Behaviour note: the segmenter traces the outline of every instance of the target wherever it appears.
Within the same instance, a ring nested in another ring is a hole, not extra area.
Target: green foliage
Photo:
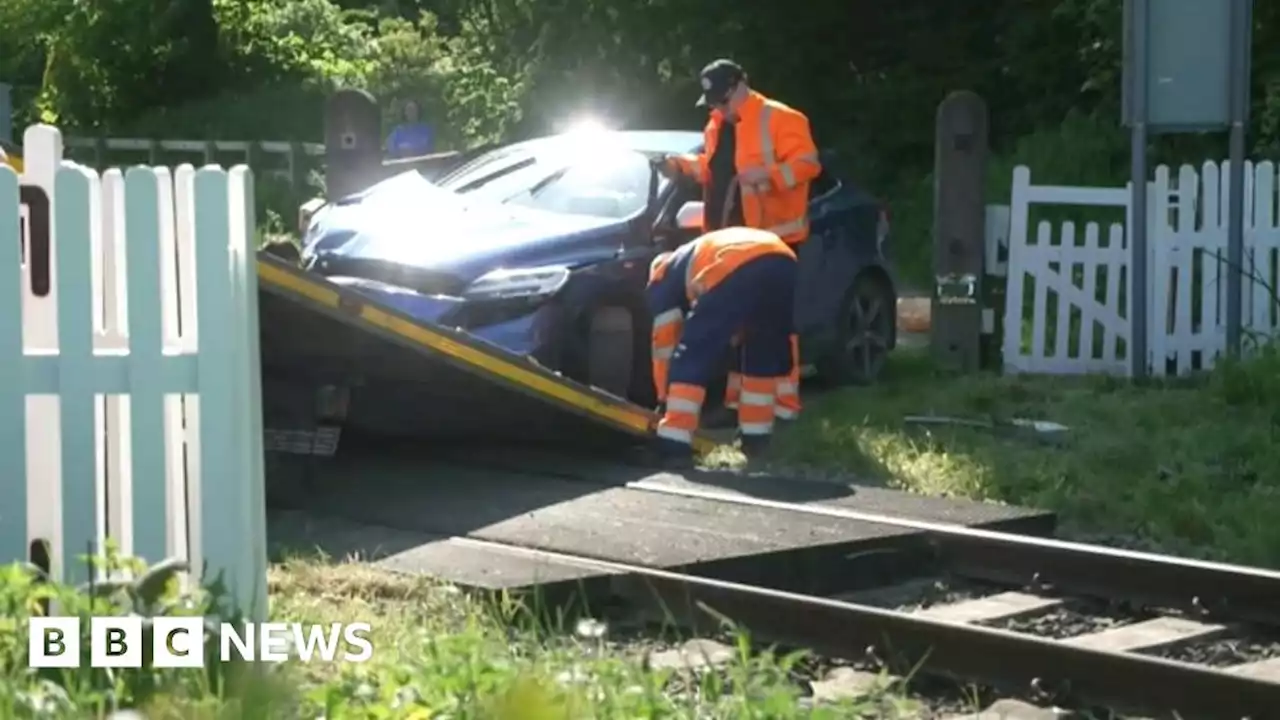
[[[1046,182],[1116,183],[1123,180],[1126,142],[1119,127],[1120,4],[1112,0],[1063,0],[1053,3],[995,0],[980,4],[903,0],[887,5],[869,0],[817,0],[800,12],[783,2],[728,13],[720,5],[657,0],[221,0],[0,0],[0,77],[16,85],[20,123],[42,115],[77,133],[193,138],[320,140],[325,95],[337,87],[358,85],[382,100],[386,131],[399,121],[405,100],[416,100],[447,150],[551,132],[586,114],[623,127],[700,127],[695,71],[714,56],[733,56],[746,66],[754,86],[809,113],[819,143],[840,151],[851,178],[887,200],[895,212],[895,245],[912,285],[927,281],[935,108],[950,90],[971,89],[985,98],[990,110],[994,157],[987,189],[1003,198],[1013,164],[1028,164]],[[1280,151],[1280,56],[1268,50],[1280,39],[1280,3],[1255,3],[1253,150],[1264,155]],[[1159,137],[1152,145],[1158,162],[1197,162],[1226,151],[1221,136]],[[279,197],[266,205],[287,216],[296,199]]]
[[[170,561],[149,569],[109,553],[104,566],[130,570],[136,580],[73,589],[48,582],[31,568],[15,565],[0,571],[0,698],[7,719],[104,717],[115,710],[136,709],[148,720],[262,720],[291,717],[358,718],[470,718],[476,720],[576,720],[580,718],[744,718],[921,717],[919,703],[901,696],[891,684],[867,689],[864,694],[812,710],[801,707],[796,677],[804,675],[807,658],[802,652],[782,655],[751,645],[748,636],[724,622],[724,635],[737,639],[735,656],[713,669],[695,667],[647,668],[642,655],[648,643],[628,647],[605,634],[580,634],[516,599],[478,600],[426,579],[387,574],[363,565],[294,560],[270,569],[273,621],[306,623],[367,622],[372,626],[373,659],[363,664],[258,665],[208,663],[209,670],[160,669],[35,671],[27,668],[26,625],[49,601],[70,615],[214,615],[219,588],[185,594],[174,580],[183,565]],[[680,639],[656,627],[653,634],[664,644]]]
[[[623,125],[698,127],[696,69],[714,56],[732,55],[747,67],[754,85],[809,112],[822,144],[847,150],[863,183],[887,190],[928,169],[932,154],[934,108],[947,92],[965,87],[981,94],[990,105],[996,149],[1006,153],[1022,136],[1058,127],[1071,112],[1115,125],[1119,91],[1120,5],[1112,0],[1065,0],[1049,4],[1002,0],[973,5],[906,0],[886,5],[865,0],[821,0],[798,12],[786,4],[753,6],[749,13],[669,0],[435,0],[94,0],[0,0],[0,76],[17,86],[24,120],[39,112],[70,128],[124,132],[142,128],[174,137],[227,136],[317,140],[323,94],[344,84],[366,87],[382,98],[391,125],[407,97],[417,100],[451,146],[547,132],[584,113]],[[1280,10],[1263,2],[1256,8],[1255,111],[1258,150],[1274,148],[1280,120],[1280,67],[1269,49],[1280,34]]]
[[[90,713],[95,717],[124,708],[136,708],[179,699],[193,708],[208,704],[211,697],[219,705],[234,705],[249,697],[257,708],[281,707],[289,698],[288,686],[276,675],[245,663],[216,663],[218,622],[240,622],[238,615],[225,613],[226,590],[217,581],[204,588],[183,588],[182,577],[189,569],[183,560],[169,559],[148,567],[139,561],[119,556],[112,548],[102,558],[82,558],[108,579],[74,587],[50,581],[37,567],[19,564],[0,568],[0,687],[0,706],[15,709],[5,717],[20,718],[71,717]],[[82,666],[76,669],[31,669],[27,662],[27,627],[31,618],[46,614],[51,606],[59,616],[80,618]],[[143,669],[89,668],[89,618],[97,616],[141,616],[144,630]],[[153,617],[205,617],[207,650],[211,660],[203,669],[161,669],[151,666]]]

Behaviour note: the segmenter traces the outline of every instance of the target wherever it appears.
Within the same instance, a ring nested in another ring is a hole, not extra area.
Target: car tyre
[[[893,345],[896,317],[896,295],[891,284],[883,275],[865,270],[857,276],[847,292],[839,313],[835,345],[816,369],[823,379],[838,385],[867,385],[875,382],[883,370]]]
[[[621,398],[627,398],[632,385],[635,348],[635,332],[632,314],[626,307],[609,306],[596,309],[591,315],[588,324],[586,380],[588,384]]]

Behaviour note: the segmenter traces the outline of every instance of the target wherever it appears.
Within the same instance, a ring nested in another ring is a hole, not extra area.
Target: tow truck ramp
[[[653,412],[593,387],[577,383],[537,363],[462,331],[420,321],[348,288],[341,287],[268,255],[258,256],[264,400],[269,449],[325,455],[334,452],[338,430],[366,435],[444,441],[457,438],[623,447],[636,444],[650,435],[657,419]],[[700,450],[711,446],[708,440],[699,438]]]

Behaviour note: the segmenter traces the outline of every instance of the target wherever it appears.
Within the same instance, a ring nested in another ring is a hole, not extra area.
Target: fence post
[[[0,560],[27,558],[27,487],[25,385],[21,382],[0,382]],[[19,209],[19,184],[17,174],[8,166],[0,165],[0,308],[20,308],[23,298],[23,287]],[[18,367],[23,361],[23,321],[20,312],[0,312],[0,367]]]
[[[12,86],[4,82],[0,82],[0,140],[8,142],[12,142],[13,138],[13,132],[12,119],[13,115],[12,96]]]
[[[308,158],[303,142],[290,142],[287,157],[287,166],[291,190],[297,199],[303,199],[301,194],[306,189]]]
[[[237,167],[230,173],[220,168],[204,168],[196,172],[193,184],[196,258],[196,305],[201,358],[197,381],[200,411],[200,528],[201,558],[213,573],[221,573],[237,607],[251,620],[266,618],[266,548],[261,448],[261,391],[255,366],[257,334],[255,254],[251,251],[253,215],[252,185],[247,168]]]
[[[62,539],[60,557],[63,581],[72,584],[86,583],[93,575],[92,566],[79,558],[83,554],[90,557],[99,555],[96,502],[98,491],[96,459],[99,436],[97,424],[95,375],[92,264],[94,226],[102,222],[95,214],[94,197],[98,180],[80,166],[63,166],[56,172],[55,193],[56,243],[58,247],[59,302],[57,319],[58,349],[55,361],[58,371],[57,390],[60,430]],[[134,406],[131,413],[137,418],[140,409]]]
[[[38,554],[48,561],[48,570],[54,577],[61,577],[66,554],[62,540],[63,527],[60,510],[62,502],[62,455],[48,449],[61,447],[61,436],[59,401],[56,396],[43,395],[27,398],[27,511],[29,535],[45,547]],[[24,165],[23,184],[40,188],[49,200],[49,239],[46,261],[48,271],[47,288],[24,284],[22,310],[24,344],[27,349],[49,352],[59,349],[58,325],[60,297],[57,199],[54,190],[56,173],[63,159],[63,140],[60,132],[52,126],[36,125],[27,128],[23,135]],[[32,244],[28,237],[27,250],[31,252]],[[84,548],[77,548],[72,552],[79,553]]]

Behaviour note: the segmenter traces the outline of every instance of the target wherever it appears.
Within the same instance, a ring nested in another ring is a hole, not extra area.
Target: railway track
[[[619,485],[644,492],[821,517],[836,521],[891,526],[911,531],[911,543],[870,552],[889,557],[849,559],[829,571],[855,575],[863,568],[902,565],[884,587],[857,577],[839,577],[815,585],[826,595],[808,594],[625,563],[575,550],[574,554],[492,539],[450,536],[447,542],[460,548],[524,557],[532,563],[586,568],[606,576],[589,591],[606,593],[640,615],[680,625],[698,634],[721,632],[724,617],[750,632],[753,639],[790,648],[804,648],[831,660],[886,669],[893,673],[944,677],[989,687],[1000,693],[1070,708],[1103,708],[1144,717],[1260,719],[1280,716],[1280,572],[1158,555],[857,511],[827,504],[782,502],[667,477],[648,476]],[[954,589],[940,597],[929,589],[940,581]]]
[[[985,591],[967,592],[964,597],[904,610],[894,596],[910,596],[917,585],[930,583],[932,578],[832,597],[813,596],[469,538],[455,538],[453,542],[527,555],[532,559],[583,565],[614,574],[610,592],[649,618],[696,629],[717,626],[725,617],[763,641],[791,648],[804,648],[827,658],[962,680],[1065,707],[1100,707],[1152,717],[1251,719],[1274,717],[1280,705],[1280,654],[1222,667],[1193,662],[1177,652],[1204,642],[1249,642],[1267,630],[1226,610],[1234,605],[1228,586],[1214,596],[1219,612],[1205,612],[1194,597],[1170,596],[1160,607],[1140,606],[1118,595],[1077,594],[1057,585],[1002,589],[984,582]],[[1093,548],[1108,557],[1127,556],[1130,578],[1158,577],[1189,561]],[[1220,577],[1251,578],[1246,583],[1257,588],[1265,573],[1251,569],[1214,566]],[[1036,624],[1035,619],[1074,611],[1085,622]],[[1045,637],[1042,627],[1089,627],[1100,627],[1059,637]],[[1280,574],[1266,574],[1276,592],[1280,593]],[[1193,563],[1189,574],[1210,572],[1204,564]],[[1026,538],[1007,536],[1009,546],[1020,546]],[[1116,620],[1115,604],[1127,607]],[[973,566],[956,568],[960,577]]]

